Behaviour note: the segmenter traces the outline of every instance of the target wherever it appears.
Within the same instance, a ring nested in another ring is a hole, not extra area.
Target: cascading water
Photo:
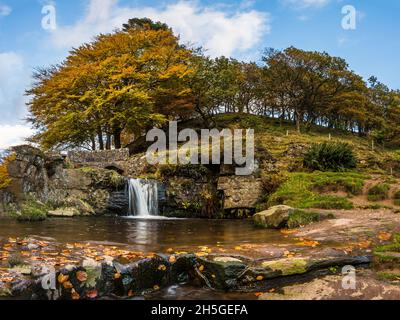
[[[157,182],[153,180],[133,179],[129,179],[128,183],[129,203],[129,216],[136,216],[141,217],[158,216],[158,187]]]

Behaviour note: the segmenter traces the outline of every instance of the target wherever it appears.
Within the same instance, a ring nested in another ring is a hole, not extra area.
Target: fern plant
[[[313,144],[304,156],[303,162],[305,167],[313,170],[324,171],[330,171],[339,172],[344,171],[355,168],[357,164],[357,159],[350,145],[346,143],[336,143],[327,142],[319,144]]]

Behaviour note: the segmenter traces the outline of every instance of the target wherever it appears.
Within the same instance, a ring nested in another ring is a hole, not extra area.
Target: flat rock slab
[[[357,270],[356,277],[355,288],[346,289],[343,285],[343,275],[329,275],[314,279],[306,283],[299,283],[286,286],[280,289],[280,293],[265,293],[258,298],[261,300],[400,300],[400,286],[391,284],[390,283],[378,280],[373,272],[369,270]]]

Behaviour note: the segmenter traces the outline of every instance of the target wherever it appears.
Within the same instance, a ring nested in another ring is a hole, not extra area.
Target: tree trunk
[[[298,133],[301,133],[301,117],[299,112],[296,112],[296,126]]]
[[[115,149],[121,149],[122,147],[121,140],[121,136],[122,130],[118,129],[117,128],[114,132],[113,136],[114,138],[114,145]]]
[[[100,150],[104,150],[104,143],[103,134],[101,129],[99,129],[98,132],[98,136],[99,146]]]
[[[106,150],[111,150],[111,135],[109,134],[107,134],[106,143]]]
[[[91,137],[92,149],[92,151],[95,151],[96,149],[96,142],[95,137]]]

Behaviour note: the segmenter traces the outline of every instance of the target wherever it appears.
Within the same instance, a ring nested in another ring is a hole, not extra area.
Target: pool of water
[[[0,239],[22,237],[45,237],[59,243],[82,242],[88,242],[115,245],[127,245],[133,249],[141,251],[163,251],[169,248],[176,248],[188,249],[199,246],[235,246],[244,244],[279,243],[286,241],[279,231],[268,230],[256,228],[250,220],[206,220],[184,219],[135,219],[112,217],[87,218],[59,218],[49,219],[43,222],[26,223],[9,220],[0,220]]]

